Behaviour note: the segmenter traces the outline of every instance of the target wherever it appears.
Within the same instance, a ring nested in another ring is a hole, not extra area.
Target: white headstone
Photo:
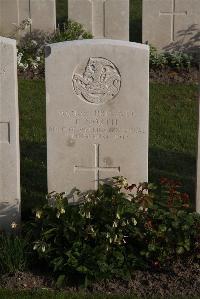
[[[4,36],[12,37],[22,35],[27,32],[31,30],[38,30],[46,32],[54,32],[56,28],[56,7],[55,0],[0,0],[0,34]],[[22,22],[24,20],[28,18],[32,19],[32,26],[27,27],[25,31],[17,32],[16,35],[16,30]]]
[[[16,41],[9,39],[0,37],[0,229],[8,229],[12,222],[19,223],[20,219],[20,168],[19,145],[19,132],[18,99],[17,72],[17,60]]]
[[[200,40],[199,36],[200,28],[200,0],[143,0],[143,15],[142,19],[143,25],[143,43],[147,42],[155,47],[160,50],[184,50],[192,52],[199,51],[200,49]]]
[[[46,50],[46,83],[47,105],[47,142],[48,188],[49,192],[53,191],[62,192],[70,192],[75,186],[82,191],[98,188],[98,184],[107,178],[115,176],[122,176],[127,177],[130,183],[136,183],[148,181],[148,125],[149,107],[148,98],[149,72],[148,68],[149,62],[149,50],[147,45],[111,40],[101,39],[95,40],[74,41],[49,45]]]
[[[86,30],[92,33],[95,38],[103,38],[123,40],[129,40],[129,0],[68,0],[68,17],[72,20],[82,24]]]
[[[31,30],[40,30],[45,32],[49,32],[51,33],[55,31],[56,27],[56,0],[29,0],[30,2],[30,17],[32,21]]]

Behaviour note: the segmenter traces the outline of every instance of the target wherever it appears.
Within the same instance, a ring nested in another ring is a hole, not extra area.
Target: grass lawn
[[[130,40],[133,41],[137,42],[141,42],[142,30],[142,0],[130,0]],[[57,12],[57,21],[58,23],[62,23],[67,17],[67,0],[56,0]]]
[[[120,298],[127,299],[139,299],[139,298],[132,295],[120,296],[122,295],[99,295],[79,294],[81,293],[75,294],[69,294],[61,292],[44,291],[32,292],[27,292],[20,291],[22,292],[17,291],[15,292],[3,290],[0,290],[0,298],[5,299],[122,299]],[[191,297],[167,297],[169,298],[164,298],[167,299],[191,299]],[[192,297],[192,299],[199,299],[196,297]],[[155,297],[154,299],[160,299],[159,297]]]
[[[198,87],[195,85],[170,85],[150,84],[150,131],[149,154],[149,181],[154,182],[162,176],[179,179],[184,183],[184,190],[190,193],[191,197],[194,201],[195,192],[196,160],[197,128],[197,111]],[[46,140],[45,117],[45,90],[44,81],[26,80],[19,80],[20,129],[21,155],[21,175],[22,197],[22,209],[24,220],[28,215],[27,211],[44,201],[47,190],[46,163]]]

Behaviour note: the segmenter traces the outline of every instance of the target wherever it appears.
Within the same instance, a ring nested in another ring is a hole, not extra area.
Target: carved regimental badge
[[[73,87],[75,92],[80,98],[89,103],[96,104],[103,104],[112,99],[118,94],[121,86],[121,77],[119,72],[116,66],[110,61],[104,58],[98,58],[90,58],[86,64],[78,65],[74,72],[72,80],[73,82]]]

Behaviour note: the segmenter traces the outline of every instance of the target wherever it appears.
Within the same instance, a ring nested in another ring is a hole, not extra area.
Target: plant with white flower
[[[40,219],[42,216],[42,211],[41,210],[37,210],[36,213],[36,218]]]
[[[134,218],[130,219],[132,220],[132,222],[134,225],[135,227],[137,224],[137,220]]]
[[[123,188],[127,188],[128,187],[128,183],[127,179],[122,176],[117,176],[119,177],[115,177],[113,178],[114,186],[115,186],[121,189]]]
[[[45,245],[42,245],[41,249],[43,253],[44,253],[46,249]]]
[[[37,46],[38,45],[37,41],[33,40],[31,40],[31,45],[33,46]]]
[[[17,30],[25,30],[30,26],[32,25],[32,19],[28,17],[24,19],[17,28],[19,29]]]
[[[38,67],[39,66],[37,62],[33,61],[31,63],[31,67],[36,70]]]

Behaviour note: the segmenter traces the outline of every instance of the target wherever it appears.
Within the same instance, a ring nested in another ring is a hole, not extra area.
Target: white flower
[[[38,63],[33,61],[31,64],[34,69],[37,69],[38,67]]]
[[[35,250],[39,247],[38,246],[36,243],[33,248],[33,250]]]
[[[42,215],[42,211],[40,210],[39,209],[36,213],[36,218],[40,219]]]
[[[86,218],[90,219],[91,217],[90,211],[86,213]]]
[[[57,212],[56,216],[59,220],[60,216],[60,212]]]
[[[137,225],[137,220],[134,218],[132,218],[132,221],[135,226]]]
[[[106,235],[107,240],[110,236],[110,234],[108,232]]]
[[[116,215],[117,220],[118,219],[120,219],[120,216],[118,212]]]
[[[14,229],[18,228],[17,227],[17,223],[16,222],[12,222],[11,224],[11,228]]]
[[[65,209],[63,208],[61,208],[60,212],[61,214],[65,214]]]
[[[118,222],[114,221],[112,227],[117,227],[117,223]]]
[[[144,209],[141,205],[138,210],[141,211],[145,210]]]
[[[38,56],[37,58],[36,56],[36,61],[39,62],[40,62],[41,58]]]
[[[38,41],[32,40],[31,39],[31,43],[33,46],[37,46],[38,43],[36,42]]]
[[[44,244],[41,249],[42,249],[42,252],[45,252],[46,249]]]
[[[115,242],[116,242],[118,238],[117,234],[116,236],[115,234],[114,241]]]
[[[145,212],[149,211],[148,210],[148,208],[145,208]]]

